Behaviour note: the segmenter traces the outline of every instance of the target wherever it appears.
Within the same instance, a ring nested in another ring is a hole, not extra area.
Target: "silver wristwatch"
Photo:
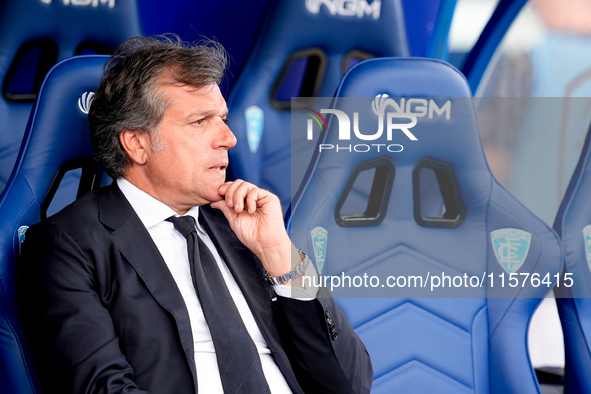
[[[265,272],[265,279],[269,284],[274,285],[282,285],[291,281],[298,278],[304,274],[307,268],[311,261],[306,253],[300,249],[298,249],[298,253],[302,259],[300,263],[289,272],[283,275],[277,276],[270,276]]]

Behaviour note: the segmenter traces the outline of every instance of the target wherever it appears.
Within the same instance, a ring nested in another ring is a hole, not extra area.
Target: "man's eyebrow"
[[[210,116],[216,116],[219,112],[215,109],[204,109],[206,110],[196,112],[192,112],[187,115],[187,118],[191,118],[193,117],[200,118]],[[221,115],[223,117],[227,116],[228,112],[228,108],[224,108]]]

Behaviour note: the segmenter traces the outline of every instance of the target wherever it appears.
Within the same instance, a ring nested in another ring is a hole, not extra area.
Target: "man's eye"
[[[193,123],[197,125],[202,125],[204,123],[204,119],[200,119],[198,120],[197,120]]]
[[[227,124],[229,121],[229,119],[227,118],[222,118],[223,122]]]

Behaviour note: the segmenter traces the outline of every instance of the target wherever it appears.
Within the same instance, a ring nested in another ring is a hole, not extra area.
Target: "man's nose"
[[[223,124],[220,131],[219,136],[217,140],[217,145],[220,147],[225,147],[229,149],[235,146],[237,142],[237,140],[235,136],[229,127],[224,123]]]

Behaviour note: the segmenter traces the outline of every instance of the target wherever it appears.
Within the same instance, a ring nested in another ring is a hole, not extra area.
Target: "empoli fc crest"
[[[491,232],[491,239],[495,255],[500,265],[509,273],[514,273],[521,267],[525,260],[529,251],[531,240],[531,233],[522,230],[510,228],[503,228]]]
[[[321,273],[325,262],[326,253],[327,245],[327,230],[319,226],[312,229],[311,234],[312,242],[314,250],[315,257],[319,274]]]

